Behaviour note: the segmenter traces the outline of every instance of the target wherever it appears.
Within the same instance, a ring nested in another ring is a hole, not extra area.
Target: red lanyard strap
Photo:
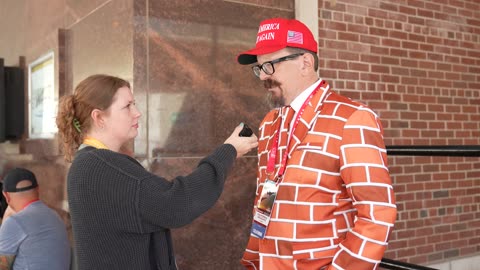
[[[34,200],[29,201],[24,205],[22,209],[24,209],[31,204],[37,201],[39,201],[38,197],[37,199],[32,199]]]

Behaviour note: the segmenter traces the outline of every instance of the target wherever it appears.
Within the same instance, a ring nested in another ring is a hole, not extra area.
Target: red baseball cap
[[[271,53],[287,47],[292,47],[304,49],[316,53],[318,49],[318,45],[312,33],[305,24],[295,19],[273,18],[262,21],[260,24],[257,36],[255,48],[244,52],[238,55],[237,60],[240,64],[245,65],[257,62],[257,55],[259,55]]]

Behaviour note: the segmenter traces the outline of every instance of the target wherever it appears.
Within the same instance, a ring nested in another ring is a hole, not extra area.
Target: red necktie
[[[286,151],[286,149],[289,137],[290,129],[290,125],[294,116],[295,112],[291,107],[292,106],[286,106],[281,109],[281,114],[282,120],[280,133],[279,140],[279,153],[280,153],[279,157],[279,161],[281,161],[283,157],[283,155]]]

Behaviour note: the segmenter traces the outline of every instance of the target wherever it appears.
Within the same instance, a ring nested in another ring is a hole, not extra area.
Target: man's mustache
[[[264,86],[267,90],[268,89],[280,86],[281,84],[280,82],[270,79],[268,79],[264,81]]]

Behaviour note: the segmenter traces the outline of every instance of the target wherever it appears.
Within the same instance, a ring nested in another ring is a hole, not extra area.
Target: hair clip
[[[81,133],[81,125],[78,119],[76,118],[73,119],[73,124],[74,128],[79,132],[77,133]]]

